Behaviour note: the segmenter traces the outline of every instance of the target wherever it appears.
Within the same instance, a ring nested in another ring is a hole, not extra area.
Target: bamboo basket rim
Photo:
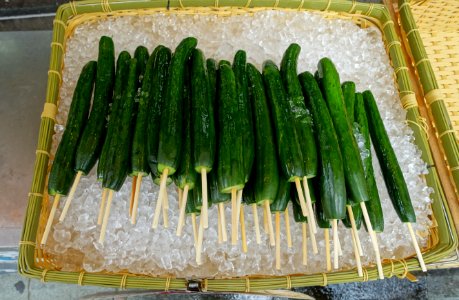
[[[401,43],[394,28],[394,24],[385,5],[360,3],[355,1],[335,0],[314,0],[310,1],[276,0],[274,4],[261,0],[224,1],[174,0],[170,1],[156,0],[148,1],[140,0],[109,1],[86,0],[62,5],[58,8],[54,24],[52,47],[46,101],[42,116],[34,170],[34,178],[30,193],[22,237],[19,246],[18,270],[21,275],[48,281],[126,288],[141,288],[161,290],[180,290],[189,289],[191,284],[198,284],[199,290],[206,291],[225,291],[246,292],[317,285],[355,281],[377,280],[377,272],[374,266],[364,268],[364,277],[358,277],[355,270],[348,270],[330,273],[305,274],[293,274],[285,276],[250,276],[225,279],[205,278],[198,280],[188,280],[171,276],[161,277],[123,273],[102,273],[68,272],[38,267],[45,263],[46,257],[36,243],[40,230],[40,219],[48,214],[47,208],[46,179],[48,171],[49,152],[58,104],[58,93],[60,85],[66,41],[78,24],[95,18],[169,11],[175,13],[183,11],[219,14],[230,14],[270,9],[295,10],[304,10],[320,12],[329,18],[341,18],[350,19],[362,27],[376,26],[381,30],[390,59],[394,69],[394,79],[398,86],[402,105],[407,111],[407,120],[423,153],[423,158],[428,164],[431,159],[429,147],[426,140],[426,133],[422,123],[409,79],[408,70],[401,49]],[[451,230],[451,218],[442,189],[440,185],[436,169],[432,168],[426,178],[429,185],[435,189],[435,197],[432,206],[435,226],[430,232],[430,244],[423,257],[427,263],[436,261],[446,256],[457,248],[457,237],[455,231]],[[384,265],[385,278],[394,276],[416,280],[410,272],[419,269],[418,262],[414,256],[403,259],[385,259]]]

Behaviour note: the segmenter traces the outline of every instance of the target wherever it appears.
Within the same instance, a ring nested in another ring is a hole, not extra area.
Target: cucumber
[[[308,222],[307,217],[305,216],[303,216],[298,196],[296,189],[292,185],[291,190],[291,199],[293,211],[293,214],[295,222],[300,223]]]
[[[350,123],[350,126],[353,127],[354,119],[355,119],[354,114],[355,100],[355,96],[356,90],[355,83],[350,81],[349,81],[342,83],[341,87],[344,99],[346,110],[346,114],[348,119]]]
[[[290,198],[291,184],[287,180],[283,179],[279,181],[279,186],[276,198],[270,205],[270,208],[272,212],[283,212],[286,210],[289,200],[290,202]]]
[[[116,191],[118,191],[122,186],[128,173],[131,150],[131,134],[133,126],[132,117],[134,106],[135,98],[137,94],[139,70],[138,67],[137,59],[134,58],[130,60],[126,89],[123,94],[122,101],[120,107],[120,112],[116,114],[118,119],[113,121],[117,123],[115,130],[116,134],[111,138],[110,149],[107,154],[107,158],[105,166],[105,171],[102,183],[103,187]]]
[[[354,218],[357,230],[358,228],[358,231],[361,227],[363,216],[362,211],[359,205],[353,205],[352,208]],[[350,221],[349,214],[346,214],[346,216],[342,221],[345,227],[348,228],[352,228],[351,219]],[[367,208],[368,210],[368,205]]]
[[[182,122],[183,108],[183,97],[184,71],[188,60],[197,44],[196,38],[188,37],[181,41],[177,47],[171,60],[166,92],[166,100],[164,103],[164,108],[161,115],[161,122],[159,138],[158,155],[158,171],[162,174],[167,167],[170,175],[174,174],[178,167],[182,149],[181,145],[183,126]]]
[[[328,218],[326,218],[325,213],[323,209],[323,206],[322,199],[319,198],[317,202],[315,204],[315,209],[317,224],[319,227],[320,228],[325,229],[329,229],[331,228],[331,224]]]
[[[196,208],[195,203],[195,196],[193,191],[189,193],[188,196],[185,209],[186,214],[189,215],[195,213],[193,214],[199,215],[201,210]]]
[[[99,181],[102,181],[103,175],[105,171],[105,166],[107,153],[110,147],[110,142],[113,135],[116,135],[115,130],[116,126],[116,122],[112,120],[117,120],[116,114],[120,111],[119,107],[122,102],[122,95],[126,85],[129,68],[129,62],[131,58],[130,54],[126,51],[122,51],[119,55],[117,60],[116,67],[116,71],[114,87],[113,94],[113,100],[112,105],[110,109],[110,114],[108,120],[106,137],[105,138],[99,159],[97,170],[97,177]]]
[[[151,99],[148,116],[146,149],[147,159],[155,183],[160,176],[158,169],[157,155],[158,156],[159,133],[160,129],[161,115],[163,108],[163,104],[166,98],[167,84],[167,80],[169,73],[169,69],[171,57],[171,50],[165,46],[159,45],[154,49],[154,60],[152,76]]]
[[[195,186],[192,192],[194,195],[194,200],[195,208],[201,210],[202,208],[203,203],[202,190],[202,185],[201,178],[199,175],[196,180]],[[210,208],[212,205],[212,198],[210,197],[208,197],[208,207]],[[208,195],[210,194],[209,185],[207,187],[208,191]]]
[[[134,58],[136,58],[138,63],[139,73],[138,81],[139,80],[138,86],[141,87],[147,67],[148,62],[149,58],[149,53],[147,48],[143,46],[138,46],[135,51],[134,54]]]
[[[360,156],[360,152],[351,127],[347,119],[346,110],[338,73],[332,61],[327,58],[323,58],[319,61],[318,68],[319,76],[321,81],[324,97],[328,107],[338,139],[340,147],[334,149],[341,149],[344,171],[350,199],[360,202],[369,200],[363,165]]]
[[[80,171],[86,176],[93,167],[99,157],[106,135],[107,118],[109,113],[109,103],[112,102],[114,78],[115,78],[115,57],[113,40],[106,36],[102,36],[99,42],[99,49],[97,69],[92,107],[90,115],[79,142],[76,149],[75,166],[75,171]]]
[[[303,72],[299,77],[304,93],[312,109],[313,120],[319,148],[320,158],[320,192],[321,206],[326,219],[330,220],[337,219],[343,219],[346,215],[346,189],[344,172],[343,167],[343,160],[341,154],[338,141],[333,122],[328,109],[318,85],[312,74],[308,72]]]
[[[246,67],[246,52],[242,50],[238,50],[234,56],[233,65],[233,70],[236,80],[236,88],[239,119],[239,123],[238,125],[239,129],[242,133],[242,144],[244,148],[242,153],[243,167],[243,171],[245,179],[245,182],[248,182],[254,162],[255,153],[254,136],[252,109],[251,104],[248,98],[248,81]]]
[[[245,175],[243,171],[243,154],[244,149],[242,143],[240,124],[239,119],[241,118],[238,112],[238,106],[236,92],[236,82],[234,73],[230,66],[224,64],[219,67],[219,83],[218,87],[219,95],[218,99],[219,131],[218,160],[217,166],[219,190],[223,193],[229,193],[234,189],[239,190],[243,188],[245,183]]]
[[[244,189],[244,191],[242,195],[242,202],[246,204],[247,205],[257,204],[255,196],[254,187],[254,170],[253,168],[249,181],[245,184]]]
[[[316,176],[318,163],[316,146],[312,126],[312,120],[310,112],[307,110],[304,99],[300,83],[298,78],[297,67],[298,58],[301,48],[298,44],[293,43],[288,47],[283,56],[281,63],[280,71],[286,92],[289,105],[293,118],[295,129],[299,138],[304,165],[305,176],[309,178]]]
[[[411,201],[407,186],[400,167],[386,131],[377,106],[371,91],[365,91],[363,94],[365,108],[368,118],[368,122],[371,139],[381,167],[382,172],[393,206],[402,222],[407,223],[416,223],[416,216]]]
[[[97,62],[91,60],[82,68],[73,96],[71,105],[69,111],[65,129],[55,155],[48,179],[48,191],[49,195],[67,195],[73,183],[75,176],[74,166],[75,160],[75,153],[76,147],[82,132],[86,124],[91,102],[91,98],[97,66]]]
[[[209,57],[206,61],[206,67],[208,76],[209,86],[209,91],[211,102],[211,104],[214,109],[214,116],[216,112],[216,107],[217,87],[217,64],[215,60]]]
[[[296,132],[293,122],[291,122],[291,114],[290,114],[286,95],[278,68],[272,61],[266,61],[263,66],[263,77],[265,85],[268,102],[271,108],[271,115],[274,125],[277,150],[280,166],[284,177],[289,181],[293,181],[298,177],[302,178],[305,174],[302,154],[300,144],[299,137]]]
[[[213,105],[210,92],[209,81],[205,65],[206,63],[203,52],[198,49],[194,49],[192,54],[191,65],[191,118],[192,146],[193,162],[195,171],[200,173],[203,168],[207,173],[210,172],[213,166],[215,156],[216,140]]]
[[[231,200],[231,198],[230,194],[220,192],[220,190],[218,184],[218,173],[216,168],[213,168],[213,169],[209,174],[208,184],[210,193],[209,194],[209,198],[211,199],[212,203],[223,203],[227,202]],[[244,192],[243,195],[245,194]]]
[[[225,60],[220,60],[218,64],[218,67],[220,70],[221,66],[226,65],[231,67],[231,63],[229,61]]]
[[[247,66],[247,70],[249,86],[249,96],[253,110],[253,114],[255,134],[255,147],[256,151],[255,162],[252,173],[254,195],[257,203],[268,201],[271,203],[276,199],[279,186],[279,173],[277,157],[272,126],[270,118],[270,114],[265,93],[262,76],[255,66],[249,63]]]

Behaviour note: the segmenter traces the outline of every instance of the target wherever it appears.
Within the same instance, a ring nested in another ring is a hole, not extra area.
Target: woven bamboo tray
[[[36,243],[42,233],[48,214],[48,197],[46,191],[46,183],[49,155],[58,104],[58,94],[66,42],[78,25],[84,22],[96,19],[126,15],[154,14],[158,12],[219,14],[226,15],[251,12],[263,9],[304,10],[321,12],[325,18],[339,18],[351,20],[361,27],[375,26],[381,30],[389,57],[394,69],[394,78],[398,87],[402,105],[407,111],[407,120],[414,132],[416,141],[423,154],[423,158],[428,165],[434,165],[423,120],[420,114],[411,78],[413,76],[407,66],[402,45],[393,20],[389,11],[385,6],[377,4],[369,4],[340,0],[235,0],[206,1],[188,0],[158,0],[144,1],[140,0],[104,1],[87,0],[66,4],[59,7],[54,24],[53,38],[46,100],[41,120],[34,172],[34,178],[29,197],[18,262],[19,271],[22,275],[47,281],[111,287],[152,289],[157,290],[179,290],[194,289],[206,291],[256,292],[267,290],[350,282],[374,280],[378,277],[375,266],[365,266],[363,277],[358,277],[356,270],[306,275],[240,277],[225,279],[206,278],[196,281],[189,281],[179,278],[142,276],[134,274],[126,274],[71,272],[59,271],[53,267],[52,258],[43,253]],[[436,168],[430,168],[429,174],[425,176],[426,183],[434,189],[432,206],[434,225],[430,230],[428,247],[423,248],[425,263],[434,263],[447,256],[457,248],[457,236],[451,224],[451,216],[446,202],[446,198]],[[419,264],[414,255],[400,260],[385,260],[383,264],[385,277],[397,276],[402,278],[415,279],[409,272],[419,269]]]

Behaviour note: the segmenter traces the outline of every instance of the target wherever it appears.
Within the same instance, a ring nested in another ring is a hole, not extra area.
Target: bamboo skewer
[[[60,199],[61,195],[60,194],[56,194],[54,198],[54,201],[48,218],[44,233],[42,238],[41,243],[42,246],[46,245],[46,244],[50,230],[52,225],[56,210],[58,206]]]
[[[260,244],[261,242],[261,237],[259,223],[258,212],[257,205],[258,204],[254,203],[252,205],[252,210],[254,219],[254,223],[256,239],[257,244]]]
[[[276,269],[279,270],[280,270],[281,266],[280,259],[280,214],[281,213],[277,212],[275,214],[275,234],[276,238],[275,243],[275,251]]]
[[[160,189],[158,194],[158,198],[156,204],[153,220],[152,227],[154,229],[156,229],[158,225],[161,211],[161,208],[163,201],[162,199],[164,191],[166,188],[168,173],[169,171],[166,167],[163,172],[161,176],[160,183]]]
[[[363,251],[361,245],[360,239],[358,233],[357,227],[356,226],[355,219],[351,205],[347,205],[347,209],[349,217],[351,223],[352,231],[356,241],[357,249],[360,257],[361,256],[363,255]]]
[[[263,224],[264,232],[268,234],[269,234],[268,221],[268,215],[267,213],[266,208],[267,207],[263,206]]]
[[[420,248],[416,239],[416,237],[414,231],[412,227],[412,224],[408,222],[407,224],[406,222],[412,241],[413,245],[415,249],[420,266],[423,272],[427,272],[427,270]]]
[[[236,223],[235,232],[235,240],[232,240],[232,244],[235,245],[239,239],[239,223],[240,213],[237,213],[236,216],[235,225]],[[243,190],[241,189],[242,190],[238,190],[237,194],[236,203],[236,212],[240,212],[241,205],[242,201],[242,194]],[[233,236],[232,238],[234,238]]]
[[[244,212],[244,208],[242,205],[240,208],[240,219],[241,233],[242,249],[244,253],[247,253],[248,248],[247,247],[246,232],[245,221]]]
[[[140,190],[142,179],[143,176],[140,172],[139,174],[136,178],[135,183],[135,191],[132,209],[131,224],[135,224],[136,222],[137,215],[138,209],[138,205]]]
[[[306,203],[301,185],[300,180],[297,176],[295,179],[295,184],[299,200],[303,216],[308,216],[308,210],[306,204]]]
[[[306,266],[308,262],[307,245],[307,224],[308,223],[304,222],[302,224],[302,249],[303,257],[302,264]]]
[[[384,279],[384,275],[382,267],[380,255],[379,248],[375,232],[374,232],[368,213],[365,203],[366,202],[360,202],[360,204],[364,218],[367,229],[371,239],[375,254],[376,258],[376,262],[379,276],[380,279]]]
[[[231,237],[231,241],[232,245],[236,245],[237,243],[237,227],[238,227],[236,215],[237,215],[237,193],[236,189],[232,189],[231,192],[231,202],[232,206],[231,211],[232,211],[231,232],[232,232]]]
[[[287,240],[287,244],[288,248],[292,248],[292,239],[291,234],[290,223],[289,216],[288,207],[287,207],[284,214],[285,220],[286,232]]]
[[[326,268],[327,272],[331,271],[332,269],[331,263],[330,248],[330,247],[329,229],[325,228],[324,231],[325,246],[326,258]]]
[[[193,234],[194,240],[194,244],[196,248],[198,235],[197,231],[196,216],[196,215],[197,214],[193,213],[191,214],[192,224]]]
[[[352,239],[354,251],[356,263],[357,265],[358,276],[361,277],[363,276],[363,272],[362,267],[360,256],[356,240],[354,231],[351,230]]]
[[[221,206],[217,205],[217,217],[218,219],[217,226],[218,240],[218,244],[221,244],[222,242],[222,227],[221,218],[220,207]]]
[[[222,236],[223,242],[227,242],[227,238],[226,223],[226,219],[224,203],[219,203],[218,206],[220,210],[220,216],[222,232]]]
[[[170,227],[169,226],[169,222],[168,215],[169,205],[167,187],[164,191],[163,200],[164,201],[163,206],[163,226],[166,228]]]
[[[103,188],[102,197],[100,205],[99,212],[98,216],[97,225],[101,225],[103,220],[103,216],[105,207],[105,205],[107,194],[108,189],[107,188]]]
[[[341,245],[340,240],[338,235],[337,240],[338,250],[338,254],[339,256],[343,256],[342,248]]]
[[[204,220],[203,219],[204,228],[208,228],[208,198],[207,179],[207,173],[206,171],[203,167],[201,170],[202,195],[203,200],[201,216]]]
[[[203,239],[204,227],[204,219],[201,212],[199,225],[197,241],[196,248],[196,263],[201,266],[202,262],[201,256]]]
[[[179,188],[177,188],[178,199],[178,203],[179,209],[181,208],[183,197],[183,190]]]
[[[334,253],[334,269],[338,269],[339,267],[339,263],[338,259],[339,255],[338,239],[338,235],[337,220],[333,218],[332,223],[333,235]]]
[[[133,176],[133,178],[131,190],[130,206],[129,209],[129,215],[130,219],[132,217],[132,213],[134,201],[136,186],[137,180],[137,176]]]
[[[103,243],[105,239],[106,229],[108,222],[111,206],[112,201],[113,199],[114,191],[110,189],[109,190],[108,199],[105,210],[103,221],[100,234],[99,241],[101,243]]]
[[[264,203],[265,213],[268,225],[268,230],[270,241],[270,245],[273,246],[275,245],[275,241],[274,232],[273,226],[271,218],[271,212],[270,205],[268,200],[267,199]]]
[[[314,254],[318,254],[318,249],[315,235],[313,231],[312,226],[309,225],[308,227],[309,229],[309,233],[311,240],[312,247],[313,251]],[[308,220],[309,222],[309,219]]]
[[[179,213],[179,217],[178,222],[176,235],[179,236],[183,235],[182,234],[182,230],[184,226],[185,214],[188,196],[189,189],[189,185],[185,185],[182,195],[181,206],[180,204]]]
[[[71,203],[73,199],[78,185],[80,181],[81,177],[83,173],[82,171],[78,171],[67,198],[63,209],[59,218],[59,222],[63,222],[65,218]]]
[[[315,216],[312,205],[312,201],[310,196],[310,192],[307,180],[307,177],[303,177],[303,185],[304,193],[306,198],[306,202],[308,211],[308,224],[313,227],[313,233],[316,234],[317,234],[317,228]]]

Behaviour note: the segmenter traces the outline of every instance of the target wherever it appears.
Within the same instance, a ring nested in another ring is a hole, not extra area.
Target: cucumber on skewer
[[[308,263],[308,258],[307,237],[307,217],[303,216],[299,202],[294,198],[296,195],[296,190],[292,189],[291,195],[292,199],[291,200],[293,212],[293,216],[296,223],[300,223],[302,227],[302,263],[305,267]]]
[[[279,270],[281,265],[280,256],[280,213],[285,211],[287,209],[288,203],[290,200],[290,183],[286,180],[280,180],[279,186],[276,198],[270,205],[270,209],[275,215],[275,259],[276,269]],[[273,246],[272,240],[271,245]]]

